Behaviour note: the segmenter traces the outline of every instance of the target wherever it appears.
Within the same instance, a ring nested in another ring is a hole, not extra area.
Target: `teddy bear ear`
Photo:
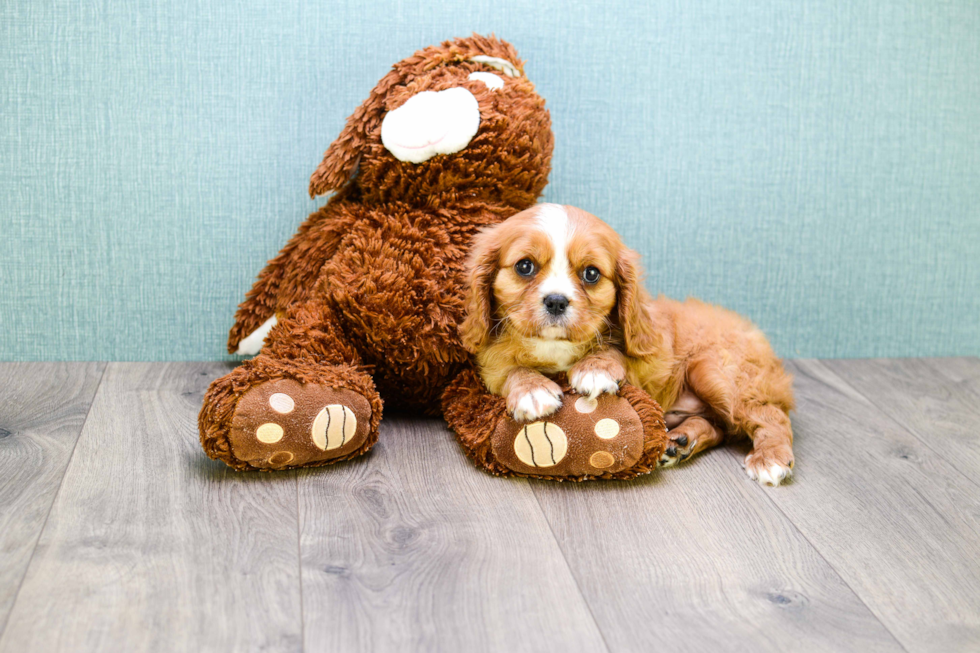
[[[309,191],[311,198],[326,194],[332,191],[339,191],[351,181],[356,171],[358,163],[366,148],[371,135],[378,133],[384,116],[385,98],[392,86],[399,82],[401,75],[392,69],[376,86],[365,101],[348,119],[340,134],[327,150],[321,163],[311,177]]]

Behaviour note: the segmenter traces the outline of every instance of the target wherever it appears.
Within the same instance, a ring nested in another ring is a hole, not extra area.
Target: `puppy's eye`
[[[515,264],[514,269],[520,276],[529,277],[535,273],[535,263],[529,259],[525,258],[520,260]]]
[[[585,283],[591,285],[597,283],[601,276],[599,269],[594,266],[589,266],[582,272],[582,278]]]

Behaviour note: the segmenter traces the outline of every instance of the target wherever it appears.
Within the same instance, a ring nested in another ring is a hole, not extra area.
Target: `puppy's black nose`
[[[545,297],[543,301],[547,311],[554,316],[559,316],[565,313],[569,303],[568,298],[563,295],[557,294],[552,294]]]

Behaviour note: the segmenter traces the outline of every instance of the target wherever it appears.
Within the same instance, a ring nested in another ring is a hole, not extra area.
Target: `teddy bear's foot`
[[[282,378],[266,381],[246,391],[239,400],[232,419],[228,439],[234,456],[254,468],[267,469],[315,465],[356,454],[365,446],[370,430],[371,407],[367,399],[353,391],[312,384],[302,384],[294,380]]]
[[[530,422],[518,422],[512,419],[501,420],[491,437],[494,455],[500,463],[513,471],[533,476],[578,477],[612,474],[631,468],[638,462],[644,451],[644,429],[639,416],[625,399],[612,395],[602,395],[597,400],[572,394],[565,396],[562,406],[546,419]]]
[[[536,477],[556,480],[625,479],[652,471],[666,448],[667,436],[663,413],[659,405],[642,389],[627,384],[621,387],[618,395],[602,395],[596,401],[577,394],[563,377],[557,379],[563,393],[562,405],[557,411],[539,420],[516,422],[508,412],[505,398],[489,394],[474,369],[466,369],[449,384],[443,396],[443,411],[449,425],[456,433],[466,453],[478,464],[495,475]]]

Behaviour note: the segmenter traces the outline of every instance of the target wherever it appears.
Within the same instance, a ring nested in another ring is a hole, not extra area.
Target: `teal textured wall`
[[[5,1],[0,13],[0,359],[221,359],[233,311],[266,259],[274,255],[315,204],[306,195],[308,177],[347,117],[391,64],[425,45],[457,35],[494,32],[516,44],[552,113],[557,142],[548,200],[579,205],[610,221],[645,257],[651,291],[716,301],[748,315],[768,332],[781,355],[829,357],[980,354],[980,4],[974,0],[863,1],[553,1],[320,3],[283,0],[133,2]]]

